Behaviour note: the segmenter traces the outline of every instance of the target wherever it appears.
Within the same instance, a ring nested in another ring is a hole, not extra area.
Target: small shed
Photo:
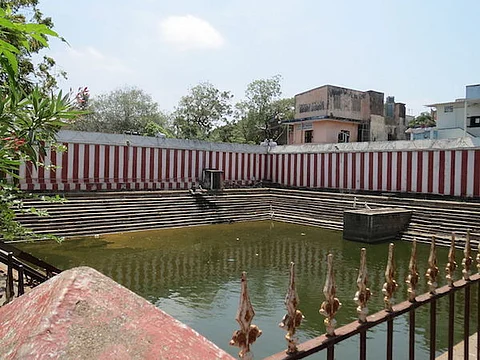
[[[209,190],[219,190],[223,189],[223,178],[224,180],[223,174],[223,170],[213,169],[203,169],[203,188]]]

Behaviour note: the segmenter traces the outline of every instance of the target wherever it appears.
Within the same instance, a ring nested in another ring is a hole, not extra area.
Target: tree
[[[27,54],[31,44],[40,37],[46,41],[47,36],[57,36],[48,26],[34,23],[21,23],[12,19],[11,12],[0,9],[0,65],[2,80],[0,91],[0,220],[1,238],[10,239],[20,236],[31,236],[32,232],[22,227],[15,219],[15,210],[39,214],[43,214],[32,208],[24,209],[22,199],[33,195],[23,193],[14,186],[15,182],[9,181],[8,176],[14,179],[18,178],[19,167],[23,161],[30,161],[36,166],[44,166],[41,162],[42,157],[46,152],[47,146],[52,146],[55,142],[55,136],[60,127],[77,116],[79,112],[73,111],[73,103],[68,95],[64,96],[60,93],[46,96],[44,90],[37,85],[31,88],[22,86],[22,75],[17,57],[22,54]]]
[[[199,139],[204,140],[208,139],[214,127],[225,124],[232,113],[232,109],[230,101],[233,96],[227,91],[221,91],[216,88],[209,82],[205,82],[197,85],[190,90],[188,95],[182,97],[174,113],[174,124],[177,136],[181,138],[190,139]]]
[[[158,104],[154,102],[150,95],[146,93],[142,90],[134,87],[126,87],[128,88],[117,89],[109,93],[100,95],[95,99],[89,99],[86,109],[90,112],[83,116],[72,125],[73,130],[113,133],[133,132],[144,135],[153,136],[159,133],[170,135],[168,128],[168,117],[158,109]],[[81,98],[84,94],[79,91]]]
[[[250,143],[259,143],[265,139],[275,139],[282,134],[283,129],[280,125],[280,121],[284,120],[292,115],[293,99],[280,99],[281,91],[281,75],[276,75],[269,79],[262,79],[251,82],[247,87],[245,94],[245,100],[236,104],[236,116],[238,120],[238,125],[243,138],[243,142]]]
[[[419,116],[415,117],[415,119],[409,122],[408,126],[411,128],[424,127],[432,127],[436,126],[436,122],[435,121],[432,117],[431,113],[427,112],[422,112]]]
[[[2,24],[2,30],[0,35],[0,39],[11,45],[10,49],[14,48],[18,51],[14,52],[15,59],[11,58],[13,66],[17,68],[16,75],[17,85],[28,92],[33,90],[36,85],[46,94],[57,86],[57,77],[67,77],[64,71],[53,73],[52,70],[56,64],[54,59],[45,54],[43,57],[36,56],[37,61],[32,58],[32,54],[37,54],[43,49],[48,48],[48,36],[57,37],[64,41],[64,39],[59,37],[52,29],[53,25],[52,19],[43,15],[41,11],[37,8],[38,0],[0,0],[0,7],[4,12],[5,19],[11,23],[5,27],[6,23]],[[0,80],[1,85],[5,85],[6,81],[6,73],[1,73]],[[22,26],[27,30],[29,36],[25,37],[21,30]],[[12,25],[21,31],[12,31]],[[32,14],[30,18],[27,18],[27,14]]]

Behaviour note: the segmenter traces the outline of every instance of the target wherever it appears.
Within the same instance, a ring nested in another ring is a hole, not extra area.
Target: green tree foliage
[[[37,54],[42,50],[48,47],[48,36],[59,37],[52,29],[53,23],[51,17],[45,17],[38,8],[38,0],[0,0],[0,8],[3,12],[5,21],[1,24],[0,40],[9,45],[7,51],[15,57],[9,57],[13,67],[17,68],[16,75],[17,86],[29,92],[36,86],[46,93],[56,87],[58,77],[66,77],[65,71],[56,72],[52,70],[56,64],[53,58],[47,55],[34,57],[39,60],[33,60],[32,55]],[[6,74],[2,72],[0,79],[0,83],[5,84],[7,79]]]
[[[436,126],[436,123],[432,116],[430,112],[422,112],[419,116],[415,117],[415,119],[409,122],[408,126],[411,128],[426,127],[432,127]]]
[[[22,227],[15,219],[15,210],[43,215],[35,209],[24,209],[22,200],[30,195],[19,191],[9,179],[18,179],[19,167],[23,161],[30,161],[36,166],[44,166],[41,161],[48,146],[53,146],[56,134],[60,127],[77,116],[78,112],[72,110],[74,105],[68,96],[63,96],[61,92],[56,95],[45,95],[46,91],[38,86],[28,87],[22,85],[24,74],[19,65],[19,58],[28,54],[32,44],[36,41],[47,43],[47,36],[57,36],[49,27],[43,24],[19,22],[12,18],[11,12],[0,9],[0,72],[2,79],[0,90],[0,220],[1,238],[10,239],[20,236],[32,235],[30,231]]]
[[[188,139],[196,139],[207,140],[210,136],[213,128],[226,124],[232,112],[232,107],[230,103],[232,96],[230,92],[226,91],[221,91],[216,88],[210,83],[204,82],[190,89],[189,94],[181,98],[177,107],[174,113],[174,125],[177,137]]]
[[[244,143],[259,143],[265,139],[272,139],[277,140],[283,133],[284,129],[280,122],[288,119],[293,116],[293,99],[281,99],[281,76],[277,75],[271,78],[256,80],[250,83],[247,87],[245,94],[245,100],[236,104],[236,115],[239,130]]]
[[[142,135],[153,136],[162,133],[171,137],[171,133],[168,129],[168,117],[160,111],[156,102],[154,102],[150,95],[140,89],[132,87],[117,89],[109,93],[100,95],[96,98],[92,99],[88,99],[88,104],[86,107],[89,113],[81,117],[72,125],[72,129],[82,131],[86,131],[112,133],[134,132]]]

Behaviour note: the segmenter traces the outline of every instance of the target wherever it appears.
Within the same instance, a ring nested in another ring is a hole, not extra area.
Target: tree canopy
[[[203,82],[190,89],[189,93],[181,98],[177,107],[173,115],[174,121],[175,132],[178,137],[188,139],[196,139],[207,140],[214,128],[225,124],[232,113],[232,108],[230,101],[233,97],[229,91],[221,91],[208,82]]]
[[[102,94],[95,98],[91,99],[88,96],[85,101],[85,91],[81,89],[77,95],[77,102],[79,98],[84,109],[88,110],[88,114],[81,117],[71,126],[74,130],[113,133],[135,132],[141,135],[154,136],[160,133],[170,136],[170,132],[168,129],[168,119],[167,115],[160,111],[157,103],[153,100],[151,96],[140,89],[133,87],[128,87],[114,90],[106,94]]]
[[[409,122],[408,126],[412,128],[423,127],[432,127],[436,126],[436,121],[432,118],[432,114],[429,112],[423,112],[410,122]]]

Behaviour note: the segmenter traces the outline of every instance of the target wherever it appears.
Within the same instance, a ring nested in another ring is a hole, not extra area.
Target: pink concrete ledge
[[[235,359],[192,329],[155,307],[144,299],[93,269],[86,267],[79,267],[64,272],[58,275],[8,304],[0,308],[0,359],[7,359],[209,359]]]

